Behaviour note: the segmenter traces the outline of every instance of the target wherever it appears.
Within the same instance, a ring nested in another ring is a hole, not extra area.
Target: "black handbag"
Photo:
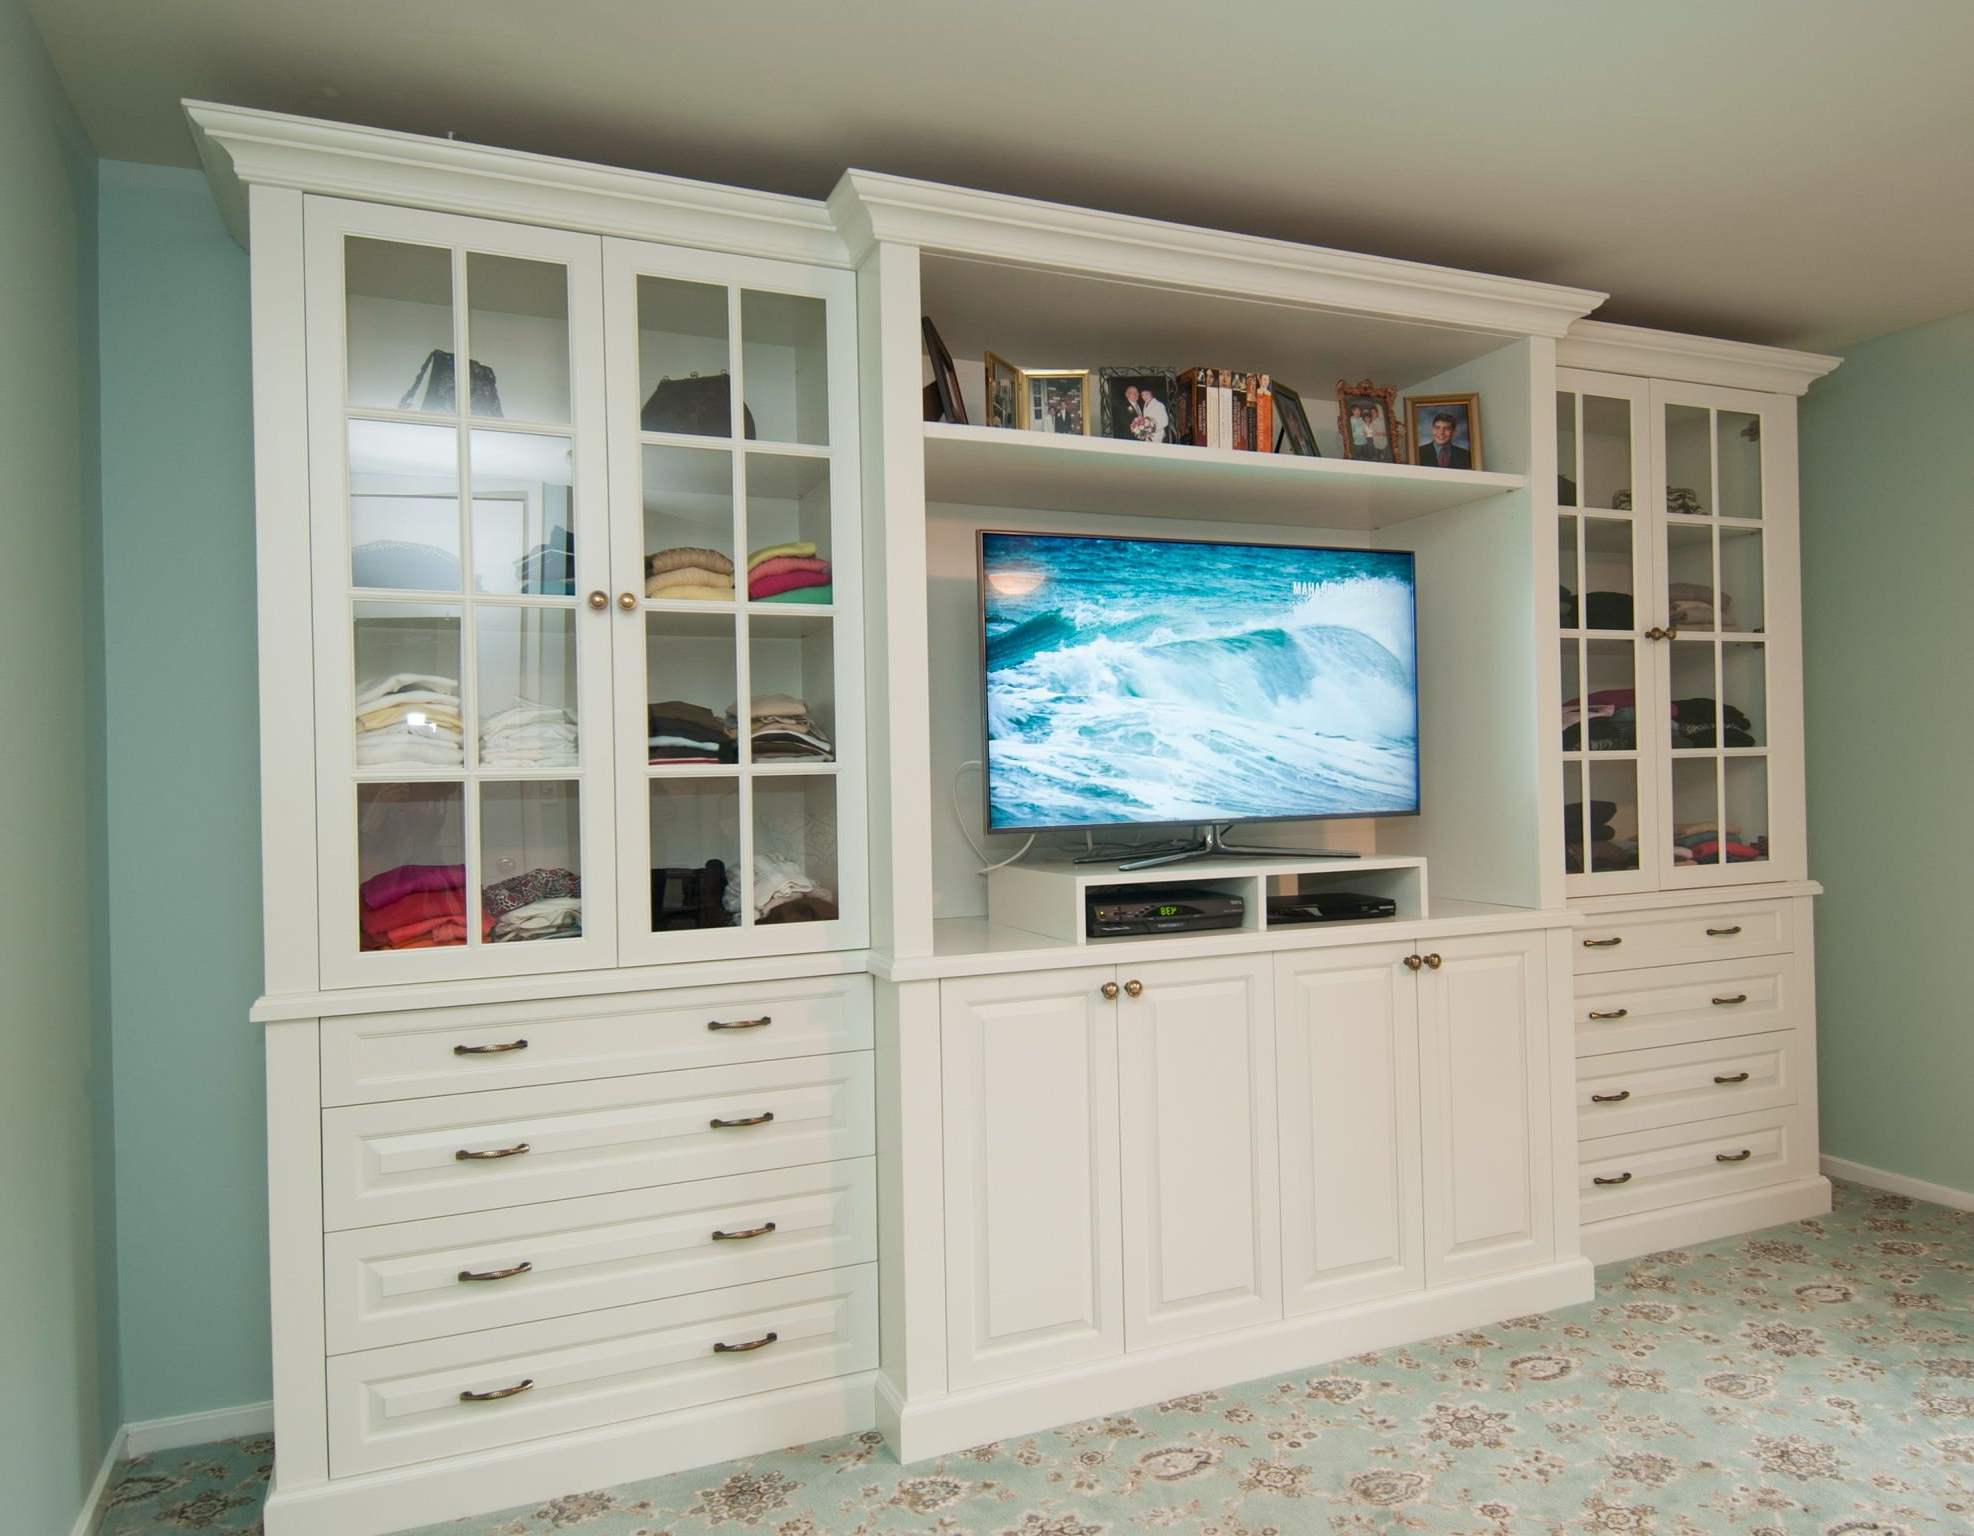
[[[644,431],[719,437],[731,435],[731,376],[724,371],[705,375],[695,373],[682,378],[662,378],[642,408],[641,427]],[[743,401],[745,438],[756,438],[754,417]]]
[[[453,354],[442,349],[433,349],[427,356],[409,388],[399,402],[399,409],[450,413],[455,409],[455,362]],[[498,395],[495,375],[490,366],[469,359],[471,415],[483,417],[499,417],[503,415]]]

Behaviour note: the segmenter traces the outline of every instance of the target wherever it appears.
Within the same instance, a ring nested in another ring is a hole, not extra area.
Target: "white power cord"
[[[974,838],[967,825],[961,810],[958,797],[960,777],[969,768],[980,768],[984,771],[984,763],[977,759],[964,761],[957,767],[951,786],[951,802],[956,821],[964,837],[984,866],[976,872],[983,875],[1012,864],[1025,857],[1035,843],[1035,835],[1031,834],[1016,853],[1002,860],[990,862],[987,853]]]

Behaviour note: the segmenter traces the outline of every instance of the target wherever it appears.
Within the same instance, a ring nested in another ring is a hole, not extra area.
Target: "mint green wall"
[[[1966,889],[1974,857],[1974,812],[1968,796],[1974,737],[1966,674],[1974,655],[1974,486],[1965,446],[1974,409],[1974,312],[1854,346],[1834,373],[1813,387],[1801,407],[1806,699],[1811,870],[1828,888],[1817,904],[1820,1103],[1825,1154],[1974,1192],[1974,1005],[1969,999]]]
[[[116,1194],[123,1412],[129,1422],[263,1401],[270,1396],[261,1040],[246,1016],[261,981],[248,257],[225,233],[202,175],[110,161],[100,167],[100,305],[111,1007],[116,1091]]]
[[[97,1193],[107,1171],[94,1166],[106,1081],[95,1060],[97,949],[89,879],[90,661],[97,631],[92,568],[94,504],[88,346],[93,305],[95,160],[20,0],[0,0],[0,467],[5,518],[0,583],[0,865],[7,872],[0,921],[0,1403],[0,1526],[25,1533],[68,1531],[100,1464],[117,1405],[104,1385],[115,1346],[97,1260]]]

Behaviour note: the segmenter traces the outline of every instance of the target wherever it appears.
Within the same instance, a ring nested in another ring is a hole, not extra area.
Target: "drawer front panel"
[[[1576,1100],[1580,1141],[1794,1104],[1798,1097],[1799,1060],[1795,1033],[1786,1031],[1592,1057],[1579,1061]]]
[[[1575,970],[1578,975],[1650,965],[1693,963],[1787,952],[1793,948],[1793,902],[1787,898],[1763,901],[1586,915],[1574,935]]]
[[[601,997],[326,1018],[322,1024],[322,1093],[327,1105],[366,1103],[868,1049],[873,1033],[871,978],[858,975]]]
[[[1811,1175],[1815,1168],[1810,1106],[1800,1104],[1755,1113],[1585,1141],[1579,1145],[1580,1214],[1584,1223],[1708,1198]]]
[[[543,1438],[875,1368],[877,1354],[875,1265],[862,1265],[433,1341],[334,1357],[328,1365],[330,1472],[340,1478]],[[773,1341],[751,1350],[716,1352],[716,1344],[748,1344],[772,1334]],[[481,1401],[463,1401],[462,1394],[503,1394],[525,1382],[526,1389]]]
[[[874,1165],[868,1157],[642,1190],[330,1234],[325,1244],[327,1342],[332,1355],[435,1338],[787,1276],[866,1263],[875,1259]]]
[[[874,1150],[871,1054],[857,1052],[337,1109],[323,1111],[324,1220],[331,1231],[863,1156]]]
[[[1799,1027],[1811,1018],[1812,983],[1804,956],[1789,955],[1579,976],[1575,989],[1576,1050],[1579,1058]]]

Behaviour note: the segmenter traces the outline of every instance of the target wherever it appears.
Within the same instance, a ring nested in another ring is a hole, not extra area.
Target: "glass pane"
[[[1669,742],[1674,749],[1712,749],[1718,745],[1719,707],[1716,669],[1718,648],[1710,641],[1681,639],[1671,642]]]
[[[461,688],[461,614],[459,605],[382,601],[354,603],[355,717],[354,758],[357,768],[393,767],[459,771],[464,763]]]
[[[1759,633],[1765,630],[1765,573],[1763,532],[1755,529],[1721,528],[1719,543],[1720,584],[1719,589],[1720,628],[1725,631]]]
[[[1723,410],[1717,413],[1717,461],[1719,468],[1719,516],[1757,519],[1762,517],[1761,420],[1757,414]]]
[[[1631,632],[1637,628],[1632,550],[1633,526],[1628,519],[1585,517],[1584,522],[1585,578],[1588,588],[1580,608],[1582,626],[1588,629]]]
[[[731,763],[737,760],[734,725],[738,675],[735,618],[729,613],[647,612],[648,762],[665,765]]]
[[[1674,523],[1666,530],[1667,582],[1667,614],[1674,626],[1684,632],[1714,632],[1718,615],[1718,597],[1712,528],[1704,524]]]
[[[1726,840],[1721,851],[1724,863],[1760,862],[1770,857],[1767,764],[1765,756],[1731,758],[1723,764],[1726,802]]]
[[[1581,595],[1583,578],[1580,562],[1580,519],[1563,513],[1558,519],[1559,626],[1566,630],[1577,628],[1581,622]]]
[[[1583,467],[1582,506],[1594,508],[1630,509],[1635,495],[1630,401],[1618,398],[1585,396],[1583,400]]]
[[[573,608],[513,607],[489,604],[476,606],[474,618],[477,663],[478,767],[493,770],[571,768],[579,763],[576,614]]]
[[[483,937],[493,944],[581,936],[579,788],[574,782],[541,782],[482,782],[479,792],[480,832],[481,921]]]
[[[457,946],[467,942],[468,913],[465,895],[463,786],[458,783],[413,782],[365,783],[355,785],[358,828],[359,917],[362,949],[375,950]]]
[[[471,365],[470,414],[477,417],[504,417],[558,423],[571,421],[567,270],[559,264],[474,252],[467,255],[468,332]]]
[[[745,290],[742,295],[742,357],[745,398],[763,440],[823,444],[829,442],[826,310],[821,298]]]
[[[1666,407],[1665,420],[1667,463],[1666,511],[1675,515],[1709,515],[1712,511],[1711,413],[1707,409],[1676,405]]]
[[[473,591],[487,593],[568,596],[575,590],[572,448],[568,438],[479,430],[470,433],[469,450],[471,468]]]
[[[740,907],[738,887],[740,809],[737,777],[655,778],[650,785],[651,926],[653,931],[736,926]]]
[[[1766,709],[1766,649],[1760,643],[1725,643],[1721,648],[1723,725],[1721,745],[1727,748],[1766,747],[1770,740]]]
[[[345,240],[346,373],[349,404],[356,409],[381,408],[451,413],[455,410],[453,357],[455,332],[452,304],[452,254],[449,249],[351,236]]]
[[[727,437],[732,435],[731,404],[732,390],[728,316],[728,291],[725,287],[646,276],[638,280],[641,426],[644,431]]]
[[[1563,765],[1564,794],[1565,798],[1564,845],[1566,873],[1581,874],[1585,869],[1585,854],[1589,807],[1584,793],[1585,767],[1581,761],[1566,761]]]
[[[1640,767],[1635,760],[1591,762],[1588,767],[1591,795],[1588,810],[1588,861],[1591,872],[1633,870],[1639,867],[1637,775]]]
[[[1672,766],[1674,862],[1679,865],[1722,863],[1717,778],[1719,759],[1711,756],[1674,760]]]
[[[1635,646],[1627,642],[1587,642],[1584,646],[1587,691],[1567,696],[1563,708],[1563,750],[1630,751],[1637,748],[1635,676]]]
[[[1560,644],[1561,690],[1565,721],[1564,750],[1582,750],[1580,725],[1582,701],[1580,641],[1565,638]]]
[[[362,587],[461,592],[459,483],[456,428],[388,422],[353,421],[349,422],[349,482],[352,585]]]
[[[749,663],[751,683],[748,748],[755,763],[835,759],[833,626],[829,618],[798,614],[754,617],[749,620]]]
[[[750,453],[746,458],[748,573],[748,600],[811,605],[833,602],[829,476],[827,460]]]
[[[1558,483],[1557,498],[1559,506],[1574,507],[1581,504],[1578,481],[1579,468],[1577,462],[1577,426],[1576,422],[1578,398],[1574,393],[1558,393],[1556,404]]]
[[[654,601],[732,601],[735,595],[734,562],[735,541],[732,454],[714,449],[648,446],[643,449],[645,596]]]
[[[751,921],[763,924],[837,919],[837,835],[834,779],[820,776],[777,776],[754,779],[754,852],[750,895]]]

